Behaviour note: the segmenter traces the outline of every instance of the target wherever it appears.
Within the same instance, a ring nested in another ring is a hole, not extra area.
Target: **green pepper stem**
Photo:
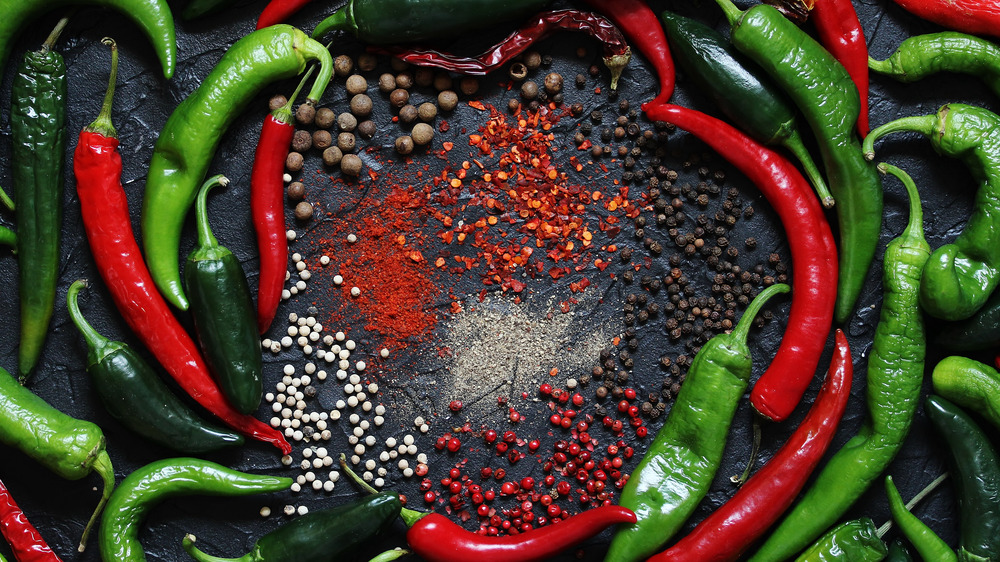
[[[238,558],[225,558],[213,556],[205,553],[195,546],[196,537],[189,533],[184,536],[182,541],[182,545],[185,550],[191,557],[200,562],[251,562],[254,560],[252,552]]]
[[[377,494],[377,491],[360,477],[348,466],[345,454],[341,453],[340,458],[340,465],[342,470],[347,473],[348,477],[363,489],[371,494]],[[429,514],[404,507],[401,511],[400,515],[407,527],[411,527],[420,519]]]
[[[757,314],[767,301],[773,296],[779,293],[786,293],[790,291],[790,287],[787,284],[779,283],[770,286],[761,291],[748,306],[743,315],[730,333],[730,336],[740,341],[745,341],[753,321]]]
[[[750,457],[744,471],[739,475],[734,475],[730,477],[730,481],[737,486],[742,486],[748,479],[758,456],[762,436],[761,423],[760,424],[761,416],[755,414],[752,426],[753,430],[753,439]]]
[[[113,99],[117,76],[118,58],[118,54],[116,42],[111,37],[104,37],[101,42],[111,47],[111,68],[109,77],[109,81],[101,109],[96,119],[83,129],[85,131],[99,134],[109,138],[117,138],[117,134],[112,122],[111,118]]]
[[[70,316],[92,353],[102,348],[110,343],[110,340],[99,333],[86,319],[79,308],[78,301],[78,294],[82,288],[89,287],[89,282],[85,279],[79,279],[72,283],[67,292],[67,304]]]
[[[8,210],[13,211],[15,210],[15,204],[13,200],[9,196],[4,189],[0,185],[0,201]]]
[[[883,162],[877,165],[877,169],[884,174],[889,173],[899,179],[903,184],[907,192],[909,203],[909,218],[908,223],[902,234],[903,237],[924,239],[924,235],[922,215],[922,208],[919,193],[912,178],[904,171],[897,167]]]
[[[353,28],[349,18],[348,10],[350,3],[338,9],[332,14],[319,23],[314,29],[311,35],[314,39],[320,37],[331,31],[340,30],[348,30]]]
[[[91,468],[103,479],[103,489],[101,498],[97,506],[90,519],[86,525],[82,534],[78,548],[78,552],[84,552],[90,532],[99,519],[103,510],[110,498],[114,490],[116,484],[114,471],[112,463],[107,451],[103,449],[103,442],[101,443],[101,449],[95,456]]]
[[[307,103],[318,103],[331,79],[333,72],[333,59],[328,48],[319,42],[307,37],[303,44],[298,47],[301,52],[310,60],[314,59],[318,61],[320,66],[319,72],[315,81],[307,97]]]
[[[787,137],[780,143],[793,154],[799,161],[802,166],[805,173],[817,194],[824,208],[832,208],[835,204],[835,200],[820,172],[816,164],[803,143],[800,133],[796,130],[792,130]]]
[[[735,26],[737,21],[743,13],[731,0],[716,0],[716,2],[723,11],[730,25]]]
[[[308,69],[285,104],[271,112],[275,120],[285,124],[292,124],[292,114],[291,107],[307,81],[316,69],[316,65],[311,65]]]
[[[864,140],[862,147],[865,158],[870,161],[874,159],[874,142],[887,134],[904,131],[913,131],[922,133],[927,136],[933,135],[934,124],[938,118],[937,115],[926,115],[924,116],[913,116],[901,118],[887,123],[871,131]]]
[[[69,16],[65,16],[59,20],[46,39],[42,44],[41,49],[43,53],[47,53],[51,51],[62,32],[68,24]]]
[[[873,71],[883,74],[895,74],[891,64],[890,59],[880,61],[868,56],[868,68]]]
[[[209,178],[204,182],[199,191],[196,202],[196,224],[198,235],[198,243],[201,248],[213,248],[218,246],[218,242],[211,229],[208,218],[207,207],[207,194],[211,189],[217,185],[227,186],[230,180],[220,173]]]

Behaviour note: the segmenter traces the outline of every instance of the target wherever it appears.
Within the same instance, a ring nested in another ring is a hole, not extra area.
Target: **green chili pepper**
[[[12,165],[14,194],[16,200],[17,252],[19,257],[20,337],[18,364],[19,377],[22,383],[29,377],[41,354],[54,306],[59,264],[59,248],[62,223],[63,175],[65,148],[66,86],[66,68],[62,55],[51,49],[67,20],[62,19],[39,50],[27,53],[15,76],[12,91],[11,135],[13,140]]]
[[[830,188],[836,201],[840,238],[838,290],[834,319],[844,323],[852,313],[875,254],[882,220],[882,189],[879,174],[863,156],[855,132],[855,124],[860,111],[860,100],[856,87],[844,67],[822,46],[771,6],[760,3],[741,13],[729,0],[716,0],[732,26],[731,39],[735,47],[756,62],[784,91],[800,111],[816,137]]]
[[[408,42],[447,37],[457,37],[477,30],[488,29],[501,22],[514,20],[540,10],[552,0],[507,0],[500,2],[493,0],[441,0],[414,2],[410,0],[350,0],[323,21],[312,31],[312,36],[318,38],[331,31],[347,30],[364,43],[382,44]]]
[[[242,496],[283,490],[290,487],[294,480],[287,478],[248,474],[230,469],[218,464],[194,458],[172,458],[154,462],[138,469],[125,478],[112,496],[102,519],[99,544],[103,562],[140,562],[146,559],[138,538],[141,524],[149,510],[168,498],[187,495]]]
[[[109,456],[105,449],[105,438],[99,427],[92,423],[75,419],[57,410],[19,383],[6,371],[0,368],[0,442],[18,449],[61,477],[70,480],[78,480],[95,471],[102,479],[104,487],[101,500],[84,529],[78,550],[83,550],[91,529],[97,521],[115,486],[114,470]]]
[[[260,404],[263,393],[261,348],[257,333],[256,312],[249,287],[240,262],[230,250],[219,245],[211,230],[207,215],[207,192],[216,185],[228,185],[229,180],[220,174],[206,180],[198,194],[196,204],[198,245],[188,256],[184,274],[197,334],[207,362],[221,389],[236,409],[245,414],[254,413]]]
[[[972,213],[964,230],[954,241],[935,250],[925,268],[921,282],[921,304],[930,315],[947,320],[959,320],[970,316],[981,308],[1000,282],[1000,117],[983,108],[961,104],[946,104],[934,115],[906,117],[885,124],[872,131],[864,142],[865,157],[874,158],[873,143],[886,134],[902,131],[920,132],[929,138],[934,149],[940,154],[959,158],[969,169],[972,175],[980,185],[976,195]]]
[[[933,341],[937,345],[954,351],[975,351],[997,349],[1000,345],[1000,291],[994,291],[981,308],[968,318],[952,322],[941,322]]]
[[[995,560],[1000,550],[1000,459],[989,438],[968,415],[955,405],[940,397],[932,395],[925,401],[925,409],[930,419],[950,451],[960,518],[960,534],[958,556],[962,561],[980,561]]]
[[[241,445],[245,440],[238,434],[206,423],[174,395],[153,369],[132,348],[121,342],[112,341],[99,334],[86,320],[79,309],[77,298],[80,289],[87,286],[86,280],[76,280],[67,291],[67,302],[71,318],[81,333],[88,347],[88,361],[87,370],[104,405],[114,418],[134,432],[158,444],[175,450],[196,454],[232,445]]]
[[[815,164],[804,145],[796,121],[795,111],[785,96],[771,83],[754,74],[721,34],[699,21],[665,11],[661,15],[672,53],[698,88],[709,95],[723,113],[741,128],[765,144],[784,146],[799,160],[825,207],[832,207],[835,201]]]
[[[16,235],[13,231],[6,227],[0,226],[0,244],[10,246],[13,250],[16,254]]]
[[[834,528],[821,537],[799,556],[795,562],[879,562],[887,556],[887,548],[877,534],[877,530],[871,518],[866,517],[861,519],[848,521]]]
[[[830,459],[807,492],[786,516],[751,560],[757,561],[789,559],[838,520],[883,472],[901,448],[915,414],[922,384],[926,349],[924,320],[918,302],[920,275],[931,249],[924,238],[919,195],[910,177],[894,166],[879,164],[878,170],[896,175],[905,186],[909,197],[910,213],[909,222],[902,234],[889,243],[884,254],[882,307],[867,368],[867,404],[869,417],[857,435],[852,438]]]
[[[907,509],[903,500],[894,484],[891,476],[887,476],[885,480],[886,493],[889,500],[890,511],[894,520],[904,535],[910,542],[924,560],[939,562],[957,562],[958,558],[953,550],[929,527]]]
[[[932,374],[933,392],[960,406],[976,412],[988,420],[1000,430],[1000,372],[988,365],[966,357],[958,356],[952,356],[942,359],[934,368]]]
[[[30,23],[38,17],[50,10],[69,5],[91,5],[115,9],[132,19],[151,41],[162,65],[163,73],[166,78],[171,78],[174,70],[176,54],[174,23],[167,1],[162,0],[0,0],[0,13],[4,14],[0,21],[0,68],[5,63],[20,30],[30,27]]]
[[[879,61],[869,57],[868,65],[871,70],[907,83],[919,80],[938,72],[953,72],[974,75],[985,81],[996,93],[1000,94],[1000,47],[986,40],[969,34],[951,31],[919,35],[905,39],[896,50],[885,60]]]
[[[323,562],[349,556],[353,550],[380,533],[399,516],[402,506],[399,495],[393,492],[381,492],[348,504],[320,511],[310,512],[261,537],[250,552],[238,558],[223,558],[205,554],[195,546],[195,536],[188,534],[183,541],[183,546],[191,557],[201,562]]]
[[[889,545],[887,557],[885,559],[886,562],[913,562],[913,559],[903,543],[900,539],[896,539],[893,543]]]
[[[276,25],[249,33],[234,44],[196,90],[179,105],[168,119],[156,142],[150,163],[142,213],[142,234],[147,263],[156,285],[170,302],[182,310],[188,307],[180,278],[178,253],[181,229],[187,212],[206,174],[222,136],[230,124],[267,83],[293,76],[303,71],[310,60],[319,60],[320,70],[307,99],[314,104],[320,99],[332,75],[332,56],[323,45],[290,25]]]
[[[749,329],[758,311],[775,294],[790,291],[787,285],[777,284],[764,289],[751,303],[731,333],[715,336],[704,345],[695,357],[667,419],[621,493],[619,504],[634,511],[638,519],[637,523],[621,526],[613,538],[606,559],[610,561],[628,561],[644,559],[658,551],[685,522],[707,492],[722,458],[729,428],[739,402],[745,392],[753,367],[746,341]]]

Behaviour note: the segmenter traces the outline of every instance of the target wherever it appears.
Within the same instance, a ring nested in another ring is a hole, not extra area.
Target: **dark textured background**
[[[178,63],[174,78],[166,82],[147,39],[123,15],[94,8],[80,9],[58,43],[69,70],[68,163],[77,132],[97,115],[106,82],[109,55],[99,39],[108,34],[118,39],[121,55],[114,119],[122,144],[125,183],[136,229],[147,164],[157,135],[173,108],[193,89],[235,40],[252,30],[264,1],[244,2],[202,21],[177,23]],[[46,350],[30,388],[66,413],[97,422],[104,429],[119,480],[135,468],[173,453],[141,443],[114,421],[98,405],[84,369],[84,348],[62,305],[66,287],[77,277],[98,279],[82,229],[71,167],[67,164],[60,290]],[[203,547],[218,555],[240,555],[262,534],[274,528],[283,516],[262,519],[256,512],[265,502],[278,512],[285,503],[305,504],[314,509],[346,502],[357,495],[350,486],[340,483],[332,494],[311,492],[233,499],[183,498],[166,503],[151,513],[140,535],[150,560],[185,560],[179,541],[185,531],[198,534]],[[0,476],[46,538],[65,559],[98,560],[96,539],[82,556],[73,547],[96,501],[96,476],[70,483],[44,471],[20,453],[5,448],[0,453]],[[933,248],[951,240],[963,227],[972,202],[974,182],[957,162],[936,156],[925,139],[896,134],[878,145],[878,158],[898,165],[913,174],[923,199],[927,237]],[[229,128],[210,171],[229,175],[235,187],[213,193],[210,206],[216,236],[241,258],[255,287],[256,251],[245,200],[252,152],[269,95],[291,90],[295,80],[265,88],[254,105]],[[933,113],[944,102],[959,101],[999,109],[994,95],[975,79],[944,74],[909,86],[872,75],[872,127],[901,116]],[[864,419],[864,367],[878,313],[880,280],[873,272],[847,330],[856,366],[854,392],[834,447],[853,435]],[[907,499],[944,470],[945,451],[936,444],[921,408],[905,446],[889,470]],[[887,1],[856,3],[872,55],[883,59],[905,36],[938,30]],[[567,78],[567,100],[617,116],[617,104],[587,88],[574,90],[571,79],[590,65],[574,56],[575,46],[594,44],[573,34],[560,34],[539,45],[539,51],[555,55],[553,67]],[[23,31],[5,68],[0,96],[0,184],[10,186],[9,94],[14,61],[41,43],[59,15],[53,12]],[[745,402],[738,411],[724,461],[711,492],[692,520],[694,524],[732,495],[727,476],[740,471],[749,452],[751,410]],[[0,363],[8,371],[16,368],[18,321],[16,258],[2,250],[0,258]],[[760,194],[733,171],[728,180],[761,212],[752,223],[762,251],[787,251],[779,225]],[[283,469],[273,447],[255,443],[209,457],[240,470],[297,475],[298,469]],[[134,343],[100,282],[81,296],[82,310],[103,334]],[[675,352],[662,328],[646,330],[633,379],[641,389],[657,389],[663,373],[654,364],[664,351]],[[918,507],[915,512],[954,546],[958,530],[949,482]],[[634,57],[622,79],[619,95],[636,106],[654,93],[651,70],[641,56]],[[885,242],[900,233],[906,218],[905,192],[896,180],[886,181],[885,214],[879,259]],[[619,319],[625,288],[600,276],[605,299],[595,310],[577,312],[598,319]],[[756,378],[777,346],[781,320],[751,337]],[[397,129],[390,123],[385,96],[373,93],[380,132],[371,143],[388,159]],[[721,14],[712,1],[653,3],[655,9],[667,7],[721,26]],[[761,463],[776,450],[806,412],[803,406],[789,422],[765,427]],[[433,452],[433,438],[452,424],[444,419],[417,442],[431,459],[431,477],[441,478],[453,461]],[[889,516],[881,485],[876,485],[849,515],[869,515],[880,525]],[[453,140],[463,149],[468,141],[456,125],[478,128],[480,114],[462,106],[449,119],[453,130],[433,141]],[[380,367],[384,389],[403,386],[391,377],[394,365],[421,368],[418,350],[404,350]],[[483,79],[479,97],[501,108],[514,93],[502,88],[503,75]],[[416,382],[423,410],[447,414],[445,400],[425,378]],[[265,354],[266,389],[273,388],[284,362],[301,362],[301,353],[287,352],[277,356]],[[308,31],[339,2],[316,2],[291,20]],[[550,430],[541,404],[523,406],[530,425],[517,431],[545,436]],[[675,102],[712,111],[680,74]],[[391,408],[379,437],[412,431],[412,419],[395,419]],[[341,79],[332,84],[322,103],[342,112],[347,107]],[[418,478],[406,481],[390,472],[389,487],[417,496]],[[576,124],[586,119],[587,113],[576,120],[565,118],[555,130],[569,147]],[[337,36],[332,54],[361,52],[362,46],[349,37]],[[282,305],[271,334],[283,331],[282,317],[291,311],[303,312],[307,304],[293,301]],[[340,422],[327,449],[347,450],[347,423]],[[509,469],[510,476],[540,475],[538,462],[523,462]],[[587,558],[600,558],[609,536],[607,532],[585,549]],[[403,543],[401,525],[373,551]],[[538,283],[531,288],[565,298],[565,287]],[[194,239],[191,220],[181,247],[185,255]],[[455,290],[479,291],[481,284],[470,278]],[[943,352],[930,348],[927,373]],[[310,199],[339,198],[337,193],[317,193],[314,187]],[[369,75],[370,93],[385,63]],[[779,319],[788,307],[787,301],[774,305]],[[12,215],[0,212],[0,224],[12,225]],[[676,134],[677,146],[698,148]],[[819,386],[819,376],[806,395],[811,400]],[[416,158],[438,168],[437,157]],[[651,432],[659,428],[663,417],[650,423]],[[270,418],[269,408],[262,406],[261,417]],[[315,223],[297,226],[301,234]],[[622,172],[612,166],[612,178]]]

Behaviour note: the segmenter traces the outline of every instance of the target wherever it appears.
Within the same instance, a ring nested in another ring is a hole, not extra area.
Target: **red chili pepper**
[[[141,340],[179,385],[202,406],[230,427],[251,438],[273,444],[289,455],[292,449],[281,433],[252,416],[241,414],[230,405],[212,378],[192,339],[176,319],[155,285],[143,260],[132,230],[126,195],[121,183],[122,161],[117,149],[119,142],[110,118],[116,68],[114,61],[109,86],[100,115],[80,133],[73,163],[84,226],[97,268],[122,316]],[[118,56],[111,39],[106,39],[112,46],[114,60]]]
[[[675,69],[664,30],[657,16],[644,0],[585,0],[585,2],[609,18],[617,25],[636,48],[651,64],[659,77],[660,91],[656,98],[642,105],[644,110],[649,106],[668,103],[673,93],[675,84]]]
[[[950,29],[967,33],[989,35],[1000,37],[1000,4],[993,0],[894,0],[897,4],[916,16],[933,22]]]
[[[18,562],[60,562],[61,560],[47,544],[16,503],[2,481],[0,481],[0,531],[10,546],[14,559]]]
[[[312,1],[310,0],[271,0],[259,16],[256,26],[257,30],[273,25],[285,22],[289,17],[300,10]]]
[[[812,9],[814,25],[821,42],[845,68],[858,89],[861,105],[857,126],[861,138],[867,136],[869,130],[868,89],[869,85],[868,64],[868,50],[860,22],[851,0],[816,0]]]
[[[455,560],[474,560],[478,562],[527,562],[548,560],[565,550],[593,536],[609,526],[621,523],[636,523],[636,516],[632,511],[620,506],[608,505],[595,508],[573,516],[556,525],[551,524],[514,535],[500,536],[485,536],[470,532],[438,513],[423,514],[411,527],[407,533],[407,541],[412,551],[429,562],[449,562]]]
[[[711,561],[715,562],[734,561],[781,516],[794,500],[823,456],[836,432],[850,394],[853,371],[849,345],[843,332],[837,328],[835,338],[836,344],[827,379],[808,414],[792,435],[773,457],[744,484],[731,499],[701,522],[692,532],[665,551],[650,558],[649,562]]]
[[[429,48],[383,47],[369,47],[369,51],[389,55],[420,66],[430,66],[464,74],[483,75],[501,66],[523,52],[533,43],[560,29],[587,32],[601,43],[604,50],[604,63],[611,71],[611,88],[616,89],[618,78],[630,59],[631,51],[622,34],[610,21],[598,14],[567,9],[544,12],[539,14],[492,47],[475,57],[463,57]]]
[[[792,412],[812,379],[831,326],[836,298],[837,264],[836,249],[831,231],[818,200],[799,171],[783,157],[753,140],[726,123],[697,111],[674,105],[660,105],[643,108],[650,119],[669,122],[692,133],[724,157],[754,183],[779,215],[788,236],[792,262],[792,302],[785,333],[774,359],[755,385],[751,394],[751,403],[757,411],[769,419],[782,420]]]

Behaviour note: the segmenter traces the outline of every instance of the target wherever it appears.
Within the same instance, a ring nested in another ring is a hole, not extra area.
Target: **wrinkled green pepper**
[[[794,560],[797,562],[878,562],[884,559],[888,554],[887,547],[877,535],[877,530],[871,518],[865,518],[848,521],[832,529],[821,537]]]
[[[942,359],[934,368],[932,374],[932,383],[935,392],[951,402],[980,414],[1000,430],[1000,372],[990,366],[970,358],[959,356],[952,356]]]

